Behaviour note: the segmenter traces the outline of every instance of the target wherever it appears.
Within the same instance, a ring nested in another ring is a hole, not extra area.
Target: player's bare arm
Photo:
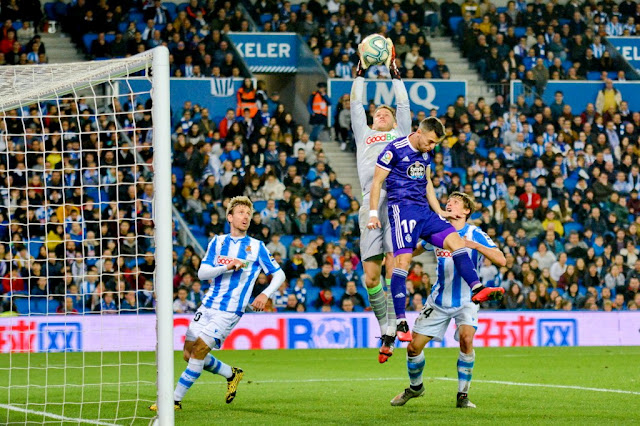
[[[498,266],[502,267],[506,265],[506,259],[504,254],[499,248],[493,247],[488,247],[484,245],[474,241],[465,238],[464,241],[466,247],[476,250],[490,260],[494,264]]]
[[[432,182],[431,177],[431,166],[428,166],[426,171],[427,185],[427,199],[432,210],[444,218],[453,220],[463,218],[463,216],[457,215],[453,212],[450,212],[442,209],[435,193],[435,189]],[[416,255],[414,251],[414,256]]]
[[[378,218],[378,212],[377,208],[383,183],[389,174],[389,171],[376,166],[372,183],[370,195],[370,218],[369,222],[367,226],[370,229],[375,229],[380,228],[381,224]]]

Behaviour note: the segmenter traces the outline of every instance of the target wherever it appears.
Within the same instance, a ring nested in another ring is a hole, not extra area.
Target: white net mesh
[[[151,53],[129,59],[56,66],[3,67],[0,73],[0,110],[4,111],[0,127],[0,290],[3,312],[0,316],[0,424],[83,422],[113,424],[147,423],[153,415],[147,407],[155,401],[156,366],[154,350],[156,341],[154,277],[155,268],[154,209],[151,91],[150,77]],[[127,80],[133,78],[147,80],[144,90],[132,91]]]

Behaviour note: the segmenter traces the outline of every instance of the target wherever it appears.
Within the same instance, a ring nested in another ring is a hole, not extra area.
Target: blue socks
[[[452,256],[456,270],[469,286],[472,290],[474,286],[480,282],[477,272],[465,248],[456,250],[452,254]],[[395,275],[395,269],[394,272]]]
[[[409,273],[403,269],[395,268],[394,267],[390,285],[394,308],[397,319],[405,319],[406,317],[405,313],[406,305],[406,279]]]

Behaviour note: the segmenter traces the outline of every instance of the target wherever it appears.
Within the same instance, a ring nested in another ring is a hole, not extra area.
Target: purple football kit
[[[388,214],[391,227],[394,256],[413,252],[421,238],[435,247],[444,248],[444,241],[451,234],[456,232],[455,228],[447,221],[431,209],[427,200],[426,179],[427,166],[431,163],[430,152],[422,153],[411,145],[409,135],[395,140],[380,153],[376,166],[390,172],[385,180],[388,200]],[[409,272],[396,267],[393,271],[390,285],[396,314],[399,321],[404,321],[406,304],[406,279]],[[477,273],[464,247],[455,251],[451,254],[456,268],[471,288],[479,283]]]
[[[392,241],[395,255],[412,252],[421,238],[436,247],[443,248],[444,239],[455,230],[451,224],[430,209],[426,196],[426,170],[431,161],[430,153],[423,153],[414,148],[406,136],[391,142],[380,154],[377,162],[377,166],[389,172],[386,182],[388,201],[388,213],[392,229]]]

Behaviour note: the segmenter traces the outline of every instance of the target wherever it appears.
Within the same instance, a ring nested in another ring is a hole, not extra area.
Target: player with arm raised
[[[413,252],[420,237],[436,247],[451,251],[455,268],[473,291],[473,300],[477,302],[488,301],[497,290],[482,286],[474,266],[465,249],[465,243],[445,217],[453,217],[449,211],[438,215],[430,208],[426,194],[426,169],[432,160],[432,152],[445,136],[444,125],[435,116],[422,120],[417,131],[394,141],[383,150],[377,161],[370,193],[370,220],[367,227],[371,229],[381,228],[378,211],[380,195],[386,180],[388,203],[388,215],[391,226],[395,265],[393,271],[391,281],[391,290],[397,321],[397,334],[400,340],[409,342],[412,340],[405,314],[406,302],[406,279]]]
[[[395,62],[395,52],[393,48],[387,64],[390,70],[397,108],[397,112],[387,105],[378,106],[374,112],[373,125],[369,128],[365,111],[366,99],[364,75],[365,71],[364,61],[360,60],[357,67],[357,75],[352,86],[351,97],[351,120],[357,152],[357,168],[363,195],[363,200],[359,218],[361,230],[360,246],[366,285],[370,303],[381,328],[382,344],[379,354],[379,362],[384,363],[393,354],[396,330],[396,320],[392,300],[388,299],[381,282],[382,263],[384,258],[388,280],[393,269],[393,248],[391,240],[391,230],[386,211],[387,200],[385,189],[382,189],[377,208],[380,212],[381,228],[370,229],[365,226],[369,221],[369,194],[376,162],[381,151],[393,140],[409,134],[411,130],[411,120],[408,94]]]
[[[456,407],[461,408],[475,408],[474,404],[469,401],[468,394],[475,358],[473,347],[473,339],[478,323],[477,312],[479,306],[473,303],[469,286],[462,283],[464,278],[457,272],[450,251],[434,248],[437,261],[437,281],[413,327],[413,338],[407,349],[407,366],[411,386],[393,399],[390,405],[397,406],[403,405],[410,399],[424,394],[422,375],[425,364],[424,347],[430,340],[441,341],[451,320],[456,319],[456,338],[460,343],[460,351],[457,364],[458,372],[458,390]],[[456,230],[458,235],[464,239],[466,250],[476,268],[480,267],[485,257],[498,266],[504,266],[506,262],[505,256],[496,246],[489,236],[477,227],[466,222],[468,218],[474,211],[474,201],[469,195],[459,192],[454,192],[449,196],[445,213],[441,210],[428,170],[427,175],[427,195],[430,206],[436,214],[448,214],[450,222]],[[426,250],[434,250],[433,246],[422,240],[413,255],[418,255]]]
[[[232,367],[217,359],[209,353],[213,349],[220,349],[224,341],[239,321],[247,308],[254,284],[261,270],[274,277],[270,284],[251,304],[252,310],[261,311],[270,297],[285,280],[285,275],[262,242],[248,236],[247,232],[254,207],[248,197],[240,196],[232,198],[227,207],[227,218],[231,229],[229,234],[214,237],[210,242],[206,253],[198,272],[198,277],[202,280],[213,280],[212,284],[190,324],[185,336],[184,358],[189,364],[182,374],[174,391],[175,410],[182,409],[181,401],[189,389],[200,376],[203,370],[223,376],[227,379],[226,404],[231,403],[235,397],[238,384],[244,373],[240,368]],[[156,410],[157,406],[153,405],[149,409]]]

